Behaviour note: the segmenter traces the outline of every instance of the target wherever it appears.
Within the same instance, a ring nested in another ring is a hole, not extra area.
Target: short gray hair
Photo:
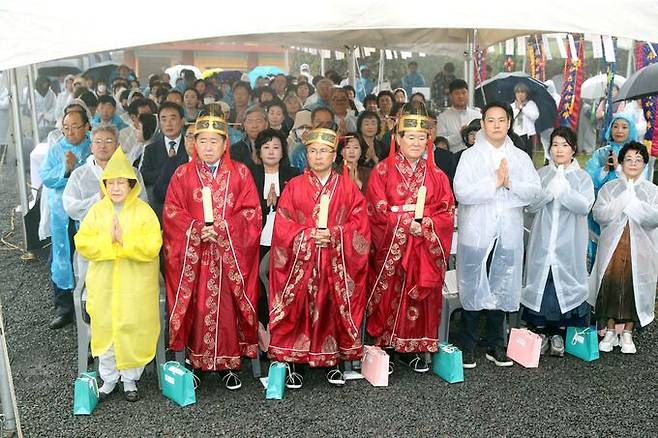
[[[260,113],[266,122],[267,120],[267,114],[264,108],[257,104],[253,104],[255,105],[249,106],[245,112],[245,118],[251,114],[256,113]]]
[[[519,82],[514,86],[514,93],[520,92],[524,92],[527,95],[531,94],[529,88],[525,83]]]
[[[117,128],[114,124],[108,123],[100,123],[100,124],[93,128],[91,134],[92,139],[98,132],[106,132],[112,134],[112,135],[118,143],[119,133]]]

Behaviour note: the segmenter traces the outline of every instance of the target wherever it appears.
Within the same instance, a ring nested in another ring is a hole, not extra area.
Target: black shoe
[[[466,369],[471,369],[475,368],[477,364],[476,363],[474,351],[463,350],[463,356],[462,354],[463,360],[463,368]]]
[[[124,399],[130,402],[135,402],[139,400],[139,396],[137,390],[133,390],[135,391],[124,391]]]
[[[485,356],[487,360],[494,362],[496,366],[503,367],[509,367],[513,365],[512,360],[507,357],[506,353],[503,348],[499,347],[489,348]]]
[[[424,357],[424,355],[418,354],[407,354],[403,355],[400,355],[400,361],[410,367],[414,371],[418,373],[425,373],[429,371],[429,366]]]
[[[63,328],[72,323],[74,319],[71,313],[63,313],[55,316],[49,324],[49,328],[54,330]]]

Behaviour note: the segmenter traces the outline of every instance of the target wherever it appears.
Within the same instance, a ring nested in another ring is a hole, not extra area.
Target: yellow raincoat
[[[91,353],[96,357],[104,353],[113,345],[118,370],[141,367],[149,363],[154,357],[160,329],[159,314],[159,253],[162,243],[159,221],[150,206],[137,197],[142,189],[139,182],[131,189],[118,216],[122,234],[123,245],[112,242],[110,230],[115,209],[103,182],[108,179],[122,177],[136,180],[135,173],[122,150],[118,148],[108,163],[102,175],[101,188],[104,195],[90,210],[83,220],[75,237],[77,251],[90,261],[85,282],[88,291],[87,310],[91,319]]]

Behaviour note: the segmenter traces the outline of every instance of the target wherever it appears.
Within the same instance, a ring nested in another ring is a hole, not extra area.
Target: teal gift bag
[[[281,400],[284,396],[286,372],[288,369],[288,365],[283,362],[272,362],[269,368],[266,395],[266,399],[270,400],[272,399],[277,400]]]
[[[458,383],[464,381],[462,352],[458,348],[450,344],[440,344],[438,352],[434,354],[432,364],[433,372],[449,383]]]
[[[76,378],[74,388],[74,408],[73,406],[74,415],[91,415],[97,405],[99,396],[99,391],[95,372],[88,372],[86,373],[81,373],[79,377]]]
[[[585,361],[590,362],[599,359],[598,338],[596,330],[590,327],[583,328],[573,327],[567,327],[565,347],[566,352]]]
[[[160,372],[161,390],[164,396],[178,404],[179,406],[184,407],[196,403],[195,388],[196,390],[195,380],[196,376],[189,370],[175,361],[170,361],[160,365]]]

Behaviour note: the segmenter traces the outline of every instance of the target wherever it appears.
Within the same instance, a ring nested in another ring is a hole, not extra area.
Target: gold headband
[[[195,123],[195,127],[196,129],[195,134],[199,134],[205,132],[209,132],[216,133],[225,137],[227,134],[227,124],[223,117],[220,117],[216,115],[209,114],[207,115],[202,115],[198,117]]]
[[[406,114],[401,116],[400,116],[397,130],[399,134],[400,133],[407,131],[425,132],[428,133],[430,132],[431,120],[429,117],[421,115],[411,114]]]
[[[309,131],[305,136],[304,144],[307,146],[314,143],[319,143],[328,146],[334,150],[336,149],[338,138],[337,134],[333,130],[324,128],[316,128]]]

